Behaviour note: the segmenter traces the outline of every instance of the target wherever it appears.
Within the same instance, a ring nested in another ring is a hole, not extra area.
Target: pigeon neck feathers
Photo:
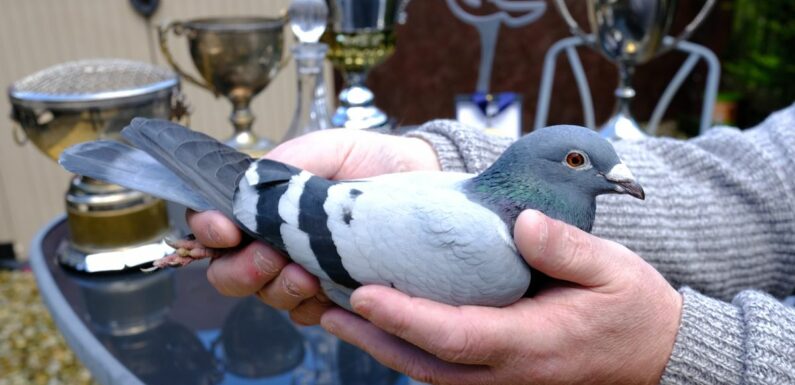
[[[485,172],[469,180],[464,187],[468,196],[475,201],[495,212],[506,224],[512,232],[517,218],[521,212],[527,209],[539,210],[549,217],[560,220],[586,231],[590,231],[595,217],[595,200],[575,191],[558,188],[539,179],[533,178],[518,180],[507,173],[492,170],[492,172]]]
[[[549,217],[560,220],[588,232],[591,230],[595,215],[595,196],[586,189],[577,188],[576,184],[556,174],[556,168],[552,166],[554,162],[541,157],[535,157],[528,153],[527,143],[517,142],[506,150],[498,160],[490,167],[464,184],[463,188],[469,198],[495,212],[506,224],[512,233],[517,218],[521,212],[527,209],[539,210]]]

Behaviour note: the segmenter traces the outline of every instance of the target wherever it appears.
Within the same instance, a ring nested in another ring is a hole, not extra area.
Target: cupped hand
[[[278,252],[261,242],[254,242],[240,246],[242,235],[234,223],[217,211],[210,211],[201,213],[188,212],[188,224],[199,242],[208,247],[228,249],[221,257],[214,258],[207,272],[208,280],[220,293],[231,296],[244,296],[255,294],[267,304],[280,309],[290,310],[291,319],[302,324],[316,324],[325,310],[332,306],[330,302],[322,293],[316,278]],[[438,161],[432,147],[421,139],[392,136],[357,130],[334,129],[316,132],[283,143],[268,153],[265,157],[292,165],[329,179],[351,179],[368,177],[382,174],[418,170],[439,170]]]
[[[534,211],[527,211],[518,218],[515,228],[515,241],[520,252],[531,266],[557,280],[544,287],[534,296],[503,308],[468,306],[455,307],[409,296],[384,286],[365,286],[352,293],[351,304],[358,316],[341,309],[332,309],[324,313],[321,324],[331,333],[362,348],[384,364],[421,381],[436,384],[657,384],[672,350],[680,319],[682,298],[656,270],[631,251],[616,243],[600,239]]]

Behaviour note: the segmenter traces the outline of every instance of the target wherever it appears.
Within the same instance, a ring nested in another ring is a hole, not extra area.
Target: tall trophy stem
[[[369,70],[378,65],[387,57],[391,55],[395,48],[395,26],[405,6],[405,1],[393,0],[329,0],[330,17],[329,30],[321,39],[329,45],[328,57],[334,66],[343,73],[346,81],[344,88],[339,95],[339,105],[331,121],[337,127],[360,129],[376,128],[389,131],[391,121],[386,114],[375,106],[373,93],[364,84]]]
[[[233,100],[233,110],[230,116],[230,121],[233,125],[234,129],[236,135],[242,133],[250,131],[255,118],[250,108],[250,99],[247,98],[242,100]]]
[[[629,116],[630,112],[629,106],[636,93],[631,84],[634,73],[634,67],[625,63],[620,63],[618,66],[619,80],[618,86],[614,93],[617,99],[616,112],[619,112]]]
[[[252,127],[255,117],[250,108],[251,94],[244,90],[241,92],[233,92],[229,95],[233,106],[233,109],[229,119],[232,124],[234,129],[234,134],[224,142],[228,145],[240,150],[252,156],[262,156],[274,146],[265,138],[260,138],[252,131]]]
[[[363,87],[365,83],[366,79],[366,72],[362,71],[351,71],[343,73],[343,75],[348,86],[347,88],[359,87]]]
[[[631,82],[634,71],[634,67],[626,62],[621,61],[617,63],[618,65],[618,73],[619,83],[617,88],[614,93],[616,100],[616,106],[612,117],[604,124],[600,130],[601,135],[612,140],[637,140],[646,137],[636,120],[632,116],[630,110],[630,104],[635,95],[635,90],[631,87]]]
[[[364,85],[367,75],[366,71],[345,71],[344,76],[347,86],[339,94],[339,105],[332,119],[332,124],[336,127],[359,129],[375,128],[387,126],[389,120],[386,114],[374,105],[374,94]]]

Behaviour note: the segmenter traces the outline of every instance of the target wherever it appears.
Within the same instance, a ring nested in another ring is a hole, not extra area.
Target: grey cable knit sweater
[[[593,233],[626,245],[656,267],[684,297],[683,313],[674,348],[661,380],[661,384],[795,384],[795,309],[784,306],[776,299],[795,293],[795,109],[795,105],[772,115],[757,127],[743,132],[726,127],[712,129],[706,135],[687,141],[657,138],[616,144],[616,149],[644,187],[647,197],[645,201],[626,200],[611,196],[599,196]],[[407,135],[427,140],[436,150],[443,170],[479,173],[495,160],[510,141],[489,136],[451,121],[437,120],[428,123]]]

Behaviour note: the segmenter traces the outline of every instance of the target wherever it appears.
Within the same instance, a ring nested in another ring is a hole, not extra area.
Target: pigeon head
[[[628,168],[621,160],[610,143],[595,132],[583,127],[566,125],[543,128],[530,133],[511,145],[491,167],[473,179],[467,189],[472,196],[496,212],[512,227],[520,212],[530,208],[539,210],[550,216],[589,231],[595,214],[595,196],[608,193],[627,194],[640,199],[646,198],[644,192]]]
[[[530,177],[539,177],[550,184],[557,185],[560,189],[577,190],[584,194],[594,197],[601,194],[610,193],[628,194],[640,199],[645,199],[645,193],[628,168],[621,160],[610,143],[595,132],[583,127],[567,125],[560,125],[540,129],[524,137],[509,149],[518,160],[526,165],[520,169]]]

